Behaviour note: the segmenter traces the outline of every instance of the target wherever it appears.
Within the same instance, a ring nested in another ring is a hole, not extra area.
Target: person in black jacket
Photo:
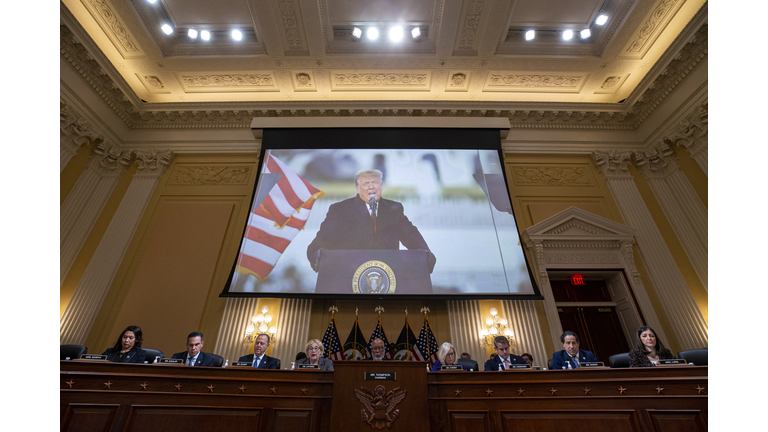
[[[202,332],[196,332],[188,334],[187,343],[187,351],[173,354],[171,358],[184,360],[184,364],[190,366],[205,366],[210,367],[214,366],[214,360],[213,356],[205,354],[202,350],[204,344]]]
[[[524,359],[510,352],[510,345],[508,339],[504,336],[499,335],[494,338],[494,346],[497,355],[485,362],[484,371],[491,371],[508,370],[511,364],[526,364]]]
[[[675,358],[671,351],[665,347],[657,337],[655,331],[648,326],[642,326],[637,331],[636,347],[628,353],[630,361],[630,367],[651,367],[657,365],[660,359],[673,359]]]
[[[280,360],[266,355],[265,353],[270,343],[270,337],[266,334],[258,334],[254,343],[254,355],[247,355],[240,357],[239,362],[251,362],[254,367],[261,369],[280,369]]]
[[[141,348],[143,339],[141,327],[136,326],[128,326],[121,334],[118,338],[115,346],[104,351],[103,355],[108,355],[107,360],[112,362],[133,363],[143,364],[145,359],[146,353]]]

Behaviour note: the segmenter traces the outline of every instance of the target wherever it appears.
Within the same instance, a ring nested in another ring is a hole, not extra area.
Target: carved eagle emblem
[[[362,421],[367,422],[373,428],[381,430],[385,427],[389,428],[399,415],[399,409],[395,409],[396,405],[400,403],[405,397],[407,390],[398,391],[399,387],[387,392],[383,385],[378,385],[372,392],[362,387],[360,390],[354,389],[356,396],[364,406],[365,408],[361,410],[361,417]]]

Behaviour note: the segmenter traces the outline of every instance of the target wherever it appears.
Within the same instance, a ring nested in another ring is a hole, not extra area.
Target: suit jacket
[[[553,355],[552,369],[555,370],[562,369],[562,365],[567,367],[567,360],[569,357],[564,349],[560,351],[556,352]],[[597,360],[592,352],[584,350],[579,350],[578,357],[578,362],[596,362]]]
[[[442,369],[442,363],[438,360],[434,362],[433,362],[431,371],[441,371]],[[461,364],[463,370],[468,370],[468,369],[465,364]],[[457,365],[459,365],[458,362]]]
[[[499,365],[503,365],[503,362],[498,355],[486,361],[484,365],[484,371],[499,371]],[[528,364],[522,357],[512,354],[510,354],[509,358],[510,364]]]
[[[648,358],[645,352],[639,348],[635,348],[628,353],[629,357],[629,367],[650,367],[655,366]],[[669,349],[665,348],[665,349],[658,352],[659,359],[676,359],[672,353]]]
[[[402,203],[382,198],[378,204],[376,229],[374,233],[374,221],[369,213],[367,204],[358,196],[348,199],[331,205],[326,216],[315,238],[307,249],[307,257],[312,267],[317,271],[316,264],[317,253],[320,249],[339,250],[398,250],[401,242],[407,249],[419,249],[430,250],[419,231],[404,214],[404,209]],[[434,255],[430,255],[430,268],[430,272],[434,266]]]
[[[329,371],[333,371],[334,369],[333,361],[330,359],[322,357],[318,359],[318,363],[320,370]],[[301,358],[297,363],[298,365],[305,364],[309,364],[309,358]]]
[[[117,362],[130,363],[143,364],[145,360],[146,352],[140,349],[131,351],[125,354],[123,359],[120,359],[120,350],[114,350],[114,348],[109,348],[101,355],[106,355],[108,356],[107,360],[111,362]]]
[[[198,356],[194,365],[192,366],[202,366],[213,367],[214,360],[213,356],[203,353],[205,352],[199,352]],[[178,359],[182,359],[185,365],[187,363],[188,353],[187,351],[173,354],[171,358]]]
[[[271,357],[264,355],[258,367],[260,369],[280,369],[280,360],[276,358]],[[239,362],[249,362],[254,363],[254,354],[244,356],[240,357]]]

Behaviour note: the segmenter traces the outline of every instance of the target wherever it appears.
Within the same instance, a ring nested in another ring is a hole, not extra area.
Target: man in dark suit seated
[[[510,352],[510,347],[508,339],[504,336],[498,336],[494,338],[494,346],[497,356],[494,357],[485,362],[484,371],[491,371],[508,370],[511,364],[527,364],[523,358],[515,355]]]
[[[561,335],[560,339],[565,349],[554,353],[552,361],[552,370],[567,369],[569,364],[571,369],[579,368],[579,362],[596,362],[597,360],[592,352],[578,349],[580,342],[577,333],[570,331],[566,331]]]
[[[280,369],[280,360],[266,355],[265,353],[270,343],[270,337],[266,334],[259,334],[256,339],[254,345],[254,355],[247,355],[240,357],[239,362],[252,362],[253,366],[260,369]]]
[[[173,354],[171,358],[184,360],[184,364],[191,366],[205,366],[210,367],[214,366],[214,360],[213,356],[205,354],[202,350],[204,344],[202,332],[196,332],[189,333],[187,340],[187,351]]]
[[[385,345],[382,339],[376,337],[371,343],[371,351],[372,357],[367,358],[363,360],[377,361],[388,360],[392,359],[385,357],[386,352],[385,349]]]
[[[429,271],[433,270],[436,260],[420,232],[404,214],[404,208],[401,203],[381,198],[383,187],[382,173],[378,170],[366,170],[356,173],[355,180],[356,196],[331,205],[326,216],[315,238],[307,249],[307,257],[313,269],[318,272],[322,250],[398,250],[401,242],[408,250],[418,249],[427,251]]]

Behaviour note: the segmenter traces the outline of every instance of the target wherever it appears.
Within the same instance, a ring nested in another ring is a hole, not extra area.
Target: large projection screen
[[[507,188],[498,129],[325,128],[321,129],[264,129],[258,178],[238,254],[222,296],[363,298],[496,298],[510,296],[522,299],[541,299],[521,243]]]

